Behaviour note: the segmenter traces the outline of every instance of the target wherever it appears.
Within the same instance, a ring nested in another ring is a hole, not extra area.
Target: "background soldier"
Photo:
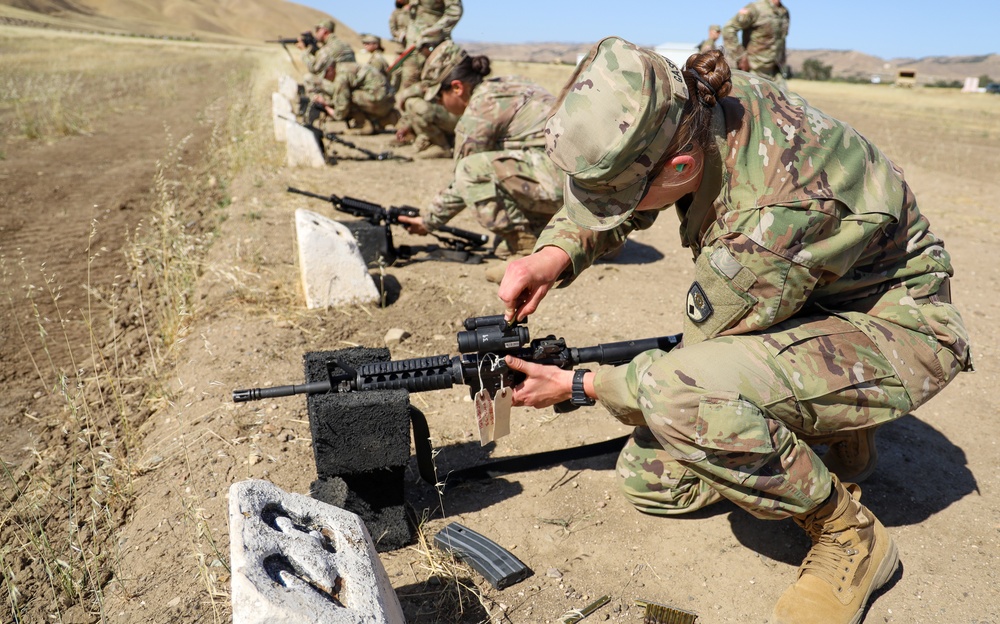
[[[717,48],[717,43],[721,33],[721,26],[714,24],[709,26],[708,33],[708,39],[705,40],[698,44],[697,49],[700,54]]]
[[[409,23],[409,11],[407,7],[407,0],[395,0],[395,8],[392,12],[389,19],[389,31],[393,40],[400,44],[404,49],[407,47],[406,40],[406,35]]]
[[[741,9],[724,27],[722,31],[725,49],[740,71],[747,71],[775,82],[783,89],[787,86],[782,71],[786,62],[786,40],[789,29],[790,15],[780,0],[757,0]],[[742,32],[742,37],[738,39],[738,32]]]
[[[305,92],[309,94],[316,93],[321,86],[324,70],[328,68],[333,58],[342,59],[338,62],[355,62],[355,55],[353,49],[345,42],[334,35],[335,24],[334,20],[327,20],[316,26],[315,36],[320,45],[314,54],[304,51],[303,62],[309,74],[304,77],[303,82]]]
[[[417,51],[429,45],[431,50],[439,43],[450,38],[452,31],[463,14],[462,0],[411,0],[408,5],[409,13],[409,21],[406,36],[406,46],[416,46]],[[414,52],[403,63],[400,89],[405,89],[419,80],[421,69],[426,57]]]
[[[381,44],[381,38],[372,34],[361,34],[361,40],[362,44],[368,55],[367,64],[370,65],[380,72],[388,77],[388,69],[389,65],[385,57],[381,54],[384,50]]]
[[[450,40],[441,43],[427,59],[422,75],[422,83],[429,84],[424,99],[436,101],[457,116],[454,178],[447,188],[438,193],[420,218],[399,217],[413,233],[424,234],[437,229],[467,207],[473,210],[480,225],[495,234],[499,243],[495,254],[503,259],[530,254],[542,229],[562,205],[564,175],[544,152],[544,125],[555,99],[547,90],[525,79],[514,77],[485,78],[490,72],[490,62],[487,56],[471,56]],[[503,264],[487,269],[486,278],[499,283],[503,275]]]
[[[323,68],[323,81],[319,90],[313,98],[314,103],[323,109],[333,120],[347,122],[349,134],[373,134],[398,121],[399,115],[393,106],[394,101],[386,76],[370,65],[360,65],[352,60],[344,60],[346,56],[343,52],[340,56],[330,56],[327,61],[327,66]]]

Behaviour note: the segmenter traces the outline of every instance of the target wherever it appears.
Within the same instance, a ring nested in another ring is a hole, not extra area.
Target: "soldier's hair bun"
[[[481,76],[485,76],[489,75],[491,70],[490,63],[490,59],[484,55],[470,56],[471,67],[473,71]]]

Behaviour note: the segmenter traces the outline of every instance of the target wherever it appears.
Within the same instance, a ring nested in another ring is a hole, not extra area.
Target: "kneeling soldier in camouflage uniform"
[[[360,65],[352,61],[338,61],[338,57],[329,57],[323,75],[324,79],[313,101],[322,107],[333,120],[347,122],[350,134],[373,134],[398,121],[399,117],[393,106],[393,98],[386,76],[370,65]]]
[[[296,45],[303,50],[302,60],[308,73],[303,79],[304,92],[308,94],[317,92],[322,83],[324,70],[334,58],[340,59],[340,62],[355,62],[355,55],[353,50],[349,45],[334,34],[335,24],[332,20],[327,20],[315,26],[315,37],[319,45],[314,52],[304,47],[301,41]]]
[[[555,98],[543,88],[524,79],[513,77],[485,78],[490,72],[490,60],[485,56],[471,56],[449,40],[438,46],[426,61],[423,75],[430,86],[425,94],[425,100],[438,101],[450,112],[457,115],[454,179],[448,187],[437,194],[420,218],[399,218],[408,224],[411,232],[425,234],[443,225],[465,208],[471,208],[482,226],[497,235],[500,242],[495,252],[503,259],[530,253],[541,230],[561,206],[564,175],[545,153],[542,130]],[[498,282],[504,272],[487,271],[487,278]]]
[[[675,205],[683,245],[694,252],[694,281],[684,296],[684,344],[668,353],[651,349],[625,366],[573,371],[508,359],[508,364],[528,377],[514,389],[514,404],[543,407],[568,399],[583,405],[598,400],[614,415],[637,429],[619,459],[618,469],[628,499],[643,512],[678,515],[726,498],[761,519],[791,518],[810,535],[813,544],[794,583],[777,602],[771,622],[805,624],[857,624],[872,594],[892,577],[899,564],[896,543],[870,509],[860,503],[858,481],[875,467],[874,430],[922,406],[971,363],[968,335],[950,296],[951,263],[942,241],[932,234],[900,169],[855,130],[756,76],[731,71],[719,50],[691,56],[683,72],[663,57],[614,37],[596,44],[570,81],[545,129],[549,155],[567,174],[564,207],[540,236],[535,253],[510,264],[498,292],[511,319],[532,314],[551,287],[568,283],[609,246],[618,244],[630,230],[650,227],[661,210]],[[823,439],[831,448],[822,459],[811,446]]]

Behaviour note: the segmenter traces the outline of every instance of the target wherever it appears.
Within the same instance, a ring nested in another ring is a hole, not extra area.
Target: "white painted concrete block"
[[[295,116],[292,110],[292,106],[288,99],[280,93],[274,92],[272,95],[272,114],[275,139],[280,142],[285,142],[286,138],[286,123],[289,119],[293,119]]]
[[[295,213],[300,269],[303,287],[308,308],[323,308],[355,303],[376,303],[379,299],[379,292],[367,269],[365,261],[355,239],[347,227],[325,216],[299,208]]]
[[[286,624],[309,622],[329,624],[406,624],[402,609],[363,522],[356,514],[302,495],[285,492],[270,482],[259,480],[248,480],[233,484],[230,489],[229,511],[233,618],[233,624]]]
[[[289,102],[293,102],[297,101],[298,95],[298,83],[290,76],[286,74],[279,77],[278,82],[278,92],[282,94]]]
[[[313,133],[292,120],[285,120],[286,148],[286,164],[290,167],[303,167],[322,168],[326,163],[321,148]]]

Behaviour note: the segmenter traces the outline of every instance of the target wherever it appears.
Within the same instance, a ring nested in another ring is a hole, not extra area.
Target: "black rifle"
[[[233,392],[233,402],[243,402],[302,394],[308,394],[405,389],[410,392],[420,392],[450,388],[457,384],[467,385],[472,397],[485,386],[492,398],[502,386],[511,387],[524,380],[524,375],[506,366],[505,355],[511,355],[526,361],[569,369],[583,363],[623,365],[643,352],[656,349],[667,352],[681,342],[681,334],[576,348],[567,347],[564,339],[551,335],[531,341],[526,324],[507,322],[502,315],[469,318],[464,321],[465,330],[457,333],[458,356],[441,355],[367,364],[354,368],[336,360],[327,362],[328,379],[303,384],[239,390]],[[577,408],[567,401],[554,406],[557,412],[566,412]]]
[[[411,158],[401,155],[397,155],[390,151],[375,152],[359,146],[340,137],[337,133],[332,132],[328,132],[323,135],[325,139],[331,140],[344,146],[355,150],[367,156],[366,160],[382,161],[395,159],[407,162],[412,162]]]
[[[409,259],[417,252],[427,252],[441,259],[471,263],[482,258],[471,254],[482,251],[490,238],[486,235],[445,225],[432,233],[448,250],[441,250],[435,246],[402,246],[396,247],[393,243],[390,225],[400,223],[399,216],[419,217],[419,209],[411,206],[389,207],[350,197],[342,197],[332,194],[327,196],[291,187],[287,187],[287,192],[298,194],[330,202],[336,210],[362,218],[372,225],[383,228],[387,245],[383,261],[389,265],[393,264],[396,258]],[[445,237],[441,233],[451,235]]]
[[[297,44],[300,40],[314,55],[318,47],[319,43],[311,31],[305,31],[297,38],[279,38],[275,40],[266,40],[265,43],[278,43],[282,45]]]
[[[337,133],[331,132],[325,133],[320,129],[312,125],[321,113],[325,112],[325,106],[309,99],[304,97],[300,97],[299,115],[306,119],[309,123],[303,123],[285,116],[280,117],[294,122],[313,133],[321,150],[325,153],[324,140],[330,140],[355,150],[365,155],[367,157],[359,160],[369,160],[382,161],[394,159],[412,163],[412,158],[395,154],[391,151],[375,152],[359,146],[340,137]]]
[[[570,369],[581,363],[623,365],[647,350],[669,351],[680,343],[681,334],[646,339],[600,344],[592,347],[568,348],[564,339],[551,336],[531,341],[526,325],[508,322],[499,315],[469,318],[464,321],[465,330],[457,333],[459,356],[440,355],[393,361],[371,362],[355,368],[335,358],[326,362],[327,379],[295,385],[236,390],[232,394],[234,402],[245,402],[302,394],[315,394],[404,389],[411,393],[451,388],[457,384],[467,385],[472,397],[484,387],[493,398],[501,387],[512,387],[523,381],[524,375],[506,366],[505,355],[512,355],[523,360]],[[447,476],[448,483],[453,484],[472,479],[487,478],[493,474],[532,470],[562,462],[621,450],[625,437],[575,447],[505,458],[451,472]],[[437,482],[426,420],[419,410],[410,408],[418,468],[421,478],[433,485]],[[567,401],[554,406],[556,412],[567,412],[577,408]]]

